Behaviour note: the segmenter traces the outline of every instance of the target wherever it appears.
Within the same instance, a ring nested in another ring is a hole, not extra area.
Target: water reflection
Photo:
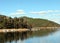
[[[30,36],[31,32],[19,32],[21,33],[17,32],[11,33],[12,32],[8,33],[0,33],[0,42],[3,43],[8,42],[12,43],[12,41],[16,41],[20,39],[22,40],[26,39]]]
[[[21,41],[25,40],[29,38],[36,37],[41,37],[46,36],[55,31],[56,30],[39,30],[41,31],[36,31],[34,32],[30,31],[22,32],[18,33],[20,32],[16,32],[10,33],[12,32],[6,33],[0,33],[0,43],[19,43],[16,41],[20,40]]]

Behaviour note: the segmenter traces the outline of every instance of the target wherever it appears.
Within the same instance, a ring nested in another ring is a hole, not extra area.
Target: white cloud
[[[60,12],[60,10],[49,10],[46,12],[52,12],[50,13],[56,12]]]
[[[16,12],[12,13],[9,14],[11,15],[15,15],[26,14],[24,11],[25,10],[16,10]]]
[[[34,11],[29,13],[34,14],[48,14],[46,13],[48,12],[44,11],[35,12]]]
[[[25,14],[24,10],[18,10],[17,9],[16,14]]]
[[[29,13],[34,14],[43,14],[54,13],[60,12],[60,10],[46,10],[48,11],[43,11],[36,12],[34,11]]]
[[[0,12],[0,15],[6,15],[9,16],[5,13],[7,12]]]

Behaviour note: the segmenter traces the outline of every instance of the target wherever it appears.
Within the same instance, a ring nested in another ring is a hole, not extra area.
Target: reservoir
[[[60,30],[59,29],[57,30],[44,30],[32,31],[20,32],[12,32],[4,33],[0,33],[0,43],[60,43]]]

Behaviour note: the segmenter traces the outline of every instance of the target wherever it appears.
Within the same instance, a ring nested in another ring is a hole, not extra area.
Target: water
[[[0,43],[60,43],[60,30],[55,31],[57,30],[39,30],[41,31],[30,32],[32,31],[28,32],[30,31],[26,32],[21,32],[19,33],[20,32],[10,33],[0,33]]]

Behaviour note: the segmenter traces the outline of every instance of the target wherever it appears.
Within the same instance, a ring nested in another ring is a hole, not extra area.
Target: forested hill
[[[60,24],[54,22],[46,19],[35,18],[23,17],[21,18],[26,18],[29,24],[32,24],[33,27],[60,27]]]
[[[1,29],[6,28],[26,28],[39,27],[59,27],[60,25],[54,22],[48,20],[42,19],[33,18],[25,17],[17,17],[19,18],[16,17],[12,18],[7,16],[1,15],[0,16],[0,27]]]

